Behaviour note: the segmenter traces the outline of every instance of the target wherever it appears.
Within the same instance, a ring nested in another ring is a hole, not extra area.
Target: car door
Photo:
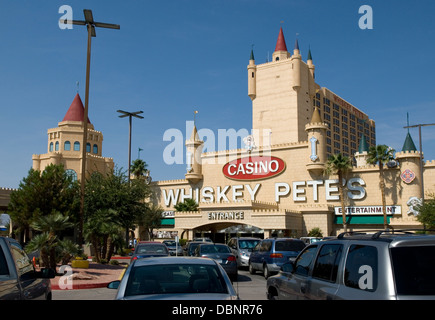
[[[318,250],[318,245],[312,245],[305,248],[298,256],[294,263],[294,269],[292,274],[288,280],[285,284],[282,289],[289,299],[306,299],[307,286],[312,267]]]
[[[13,261],[10,261],[9,255],[7,256],[3,253],[9,250],[6,243],[0,239],[0,300],[17,300],[21,298],[20,288],[16,278],[16,270],[10,270],[9,266],[13,265]]]
[[[339,244],[325,244],[319,248],[317,256],[313,266],[312,274],[308,276],[307,281],[305,294],[307,299],[311,299],[330,300],[335,299],[339,286],[338,276],[337,278],[339,267],[342,263],[343,249],[343,244]]]
[[[254,247],[253,251],[250,256],[250,263],[255,270],[260,270],[261,262],[261,248],[263,241],[261,241]]]
[[[48,280],[40,279],[35,277],[35,273],[33,265],[25,252],[19,244],[15,242],[10,242],[11,251],[17,270],[18,276],[18,280],[21,287],[22,293],[22,299],[45,299],[46,289],[47,285],[43,282]]]

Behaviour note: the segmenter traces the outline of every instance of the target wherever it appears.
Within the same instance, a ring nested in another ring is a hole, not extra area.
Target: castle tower
[[[293,65],[293,80],[294,78],[293,85],[293,90],[298,91],[301,87],[301,64],[302,60],[299,48],[298,40],[296,39],[295,43],[295,47],[291,58]]]
[[[396,152],[396,158],[399,162],[401,182],[406,185],[406,188],[402,188],[402,198],[407,200],[413,197],[422,198],[421,185],[422,182],[420,162],[420,153],[415,146],[415,145],[409,132],[408,132],[401,152]]]
[[[196,126],[194,126],[190,139],[186,141],[185,145],[187,150],[186,158],[187,166],[187,172],[184,177],[192,183],[195,184],[202,180],[203,178],[202,172],[202,168],[201,155],[204,142],[198,138],[199,137]]]
[[[256,96],[256,68],[253,50],[251,50],[251,53],[248,68],[247,66],[248,72],[248,96],[252,99],[250,100],[254,100]]]
[[[274,62],[290,58],[290,54],[287,49],[285,40],[282,27],[281,26],[279,33],[274,53],[272,54],[272,58]]]
[[[307,170],[316,175],[322,174],[325,168],[327,160],[326,144],[325,141],[326,131],[328,127],[322,120],[318,108],[315,108],[312,117],[311,122],[306,125],[305,129],[308,135],[309,155],[307,155]]]
[[[369,147],[366,140],[364,133],[361,137],[358,152],[355,153],[356,165],[358,167],[362,167],[367,165],[367,163]]]
[[[48,137],[47,154],[33,155],[32,157],[34,170],[42,170],[48,165],[53,164],[63,164],[65,170],[76,179],[81,178],[81,169],[83,130],[84,107],[78,92],[73,100],[62,121],[58,123],[58,127],[47,130]],[[88,119],[88,132],[87,143],[85,147],[87,152],[87,176],[96,171],[104,174],[109,172],[114,167],[113,158],[106,158],[102,156],[102,150],[103,134],[99,131],[94,130],[94,126]]]

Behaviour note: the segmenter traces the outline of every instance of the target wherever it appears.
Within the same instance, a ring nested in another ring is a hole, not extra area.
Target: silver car
[[[177,255],[178,256],[183,256],[184,253],[183,250],[182,246],[180,244],[173,240],[164,240],[163,242],[167,247],[171,256]]]
[[[118,289],[115,299],[136,300],[236,300],[238,297],[224,269],[215,260],[203,258],[191,257],[156,257],[136,260],[128,267],[121,281],[114,281],[109,284],[107,288]]]
[[[267,299],[321,299],[376,300],[435,299],[435,235],[418,235],[406,232],[395,231],[394,233],[382,231],[373,234],[356,234],[348,236],[341,234],[336,239],[317,242],[306,247],[298,256],[294,262],[289,262],[283,265],[278,275],[271,277],[267,280]]]
[[[252,237],[235,237],[230,239],[228,245],[233,253],[236,257],[238,267],[249,267],[249,258],[251,253],[253,249],[261,240],[260,238]]]

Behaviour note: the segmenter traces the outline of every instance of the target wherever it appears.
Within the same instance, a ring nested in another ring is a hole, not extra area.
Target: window
[[[75,170],[71,169],[67,169],[66,171],[65,169],[65,174],[73,179],[71,180],[73,181],[77,181],[77,172],[76,174]]]
[[[95,144],[93,146],[93,152],[94,154],[98,154],[98,146],[99,145]]]
[[[318,255],[313,271],[313,277],[331,282],[335,282],[337,278],[338,267],[340,260],[342,252],[342,245],[336,244],[331,245],[324,245],[321,249]]]
[[[49,151],[52,152],[53,150],[53,142],[51,142],[49,146]]]
[[[309,268],[311,264],[311,263],[315,256],[318,248],[317,246],[313,246],[306,249],[298,258],[295,262],[295,274],[301,275],[304,276],[308,276],[309,272]]]
[[[87,143],[86,146],[86,152],[91,152],[91,147],[90,143]]]
[[[74,151],[80,151],[80,144],[77,140],[75,143],[74,141]]]
[[[364,245],[353,245],[350,246],[346,262],[344,280],[346,286],[353,288],[371,292],[375,291],[377,287],[377,274],[378,264],[377,251],[376,247]]]
[[[0,247],[0,276],[5,275],[9,275],[9,271],[7,263],[3,250]]]
[[[33,271],[33,266],[29,259],[27,255],[24,251],[19,244],[12,242],[10,243],[11,247],[11,252],[16,265],[19,277],[23,276],[23,275]]]
[[[262,252],[266,252],[270,251],[272,244],[272,242],[270,241],[264,241],[261,243],[260,250]]]
[[[70,151],[71,149],[71,143],[69,141],[65,141],[64,146],[64,150],[66,151]]]
[[[254,78],[254,74],[255,76],[254,72],[252,72],[251,77]]]
[[[55,146],[55,151],[59,151],[59,143],[60,142],[56,141]]]

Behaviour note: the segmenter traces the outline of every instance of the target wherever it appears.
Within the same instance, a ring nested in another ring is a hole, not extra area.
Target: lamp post
[[[86,84],[85,105],[83,121],[84,125],[83,126],[82,154],[81,173],[81,192],[80,213],[79,236],[79,246],[82,246],[83,240],[83,227],[84,205],[84,197],[86,165],[86,155],[87,139],[88,117],[89,88],[90,70],[91,44],[91,38],[96,36],[95,27],[98,27],[114,29],[120,29],[120,25],[114,24],[95,22],[93,18],[92,10],[84,9],[84,13],[85,21],[77,20],[60,20],[61,23],[67,24],[82,25],[86,25],[88,33],[87,46],[87,56],[86,79]]]
[[[143,113],[143,111],[129,112],[121,110],[116,110],[123,115],[118,116],[121,118],[127,117],[129,117],[129,141],[128,162],[128,180],[130,184],[131,159],[131,143],[132,123],[132,117],[136,117],[137,118],[142,119],[145,117],[138,115]],[[126,233],[126,243],[128,247],[129,239],[129,231],[127,226]]]
[[[406,128],[413,128],[418,127],[419,129],[419,139],[420,159],[420,167],[421,183],[421,187],[422,201],[423,204],[424,200],[424,187],[423,168],[423,157],[422,140],[421,127],[426,126],[434,126],[435,124],[435,123],[431,123],[433,124],[420,124],[409,126],[410,125],[403,127]]]

